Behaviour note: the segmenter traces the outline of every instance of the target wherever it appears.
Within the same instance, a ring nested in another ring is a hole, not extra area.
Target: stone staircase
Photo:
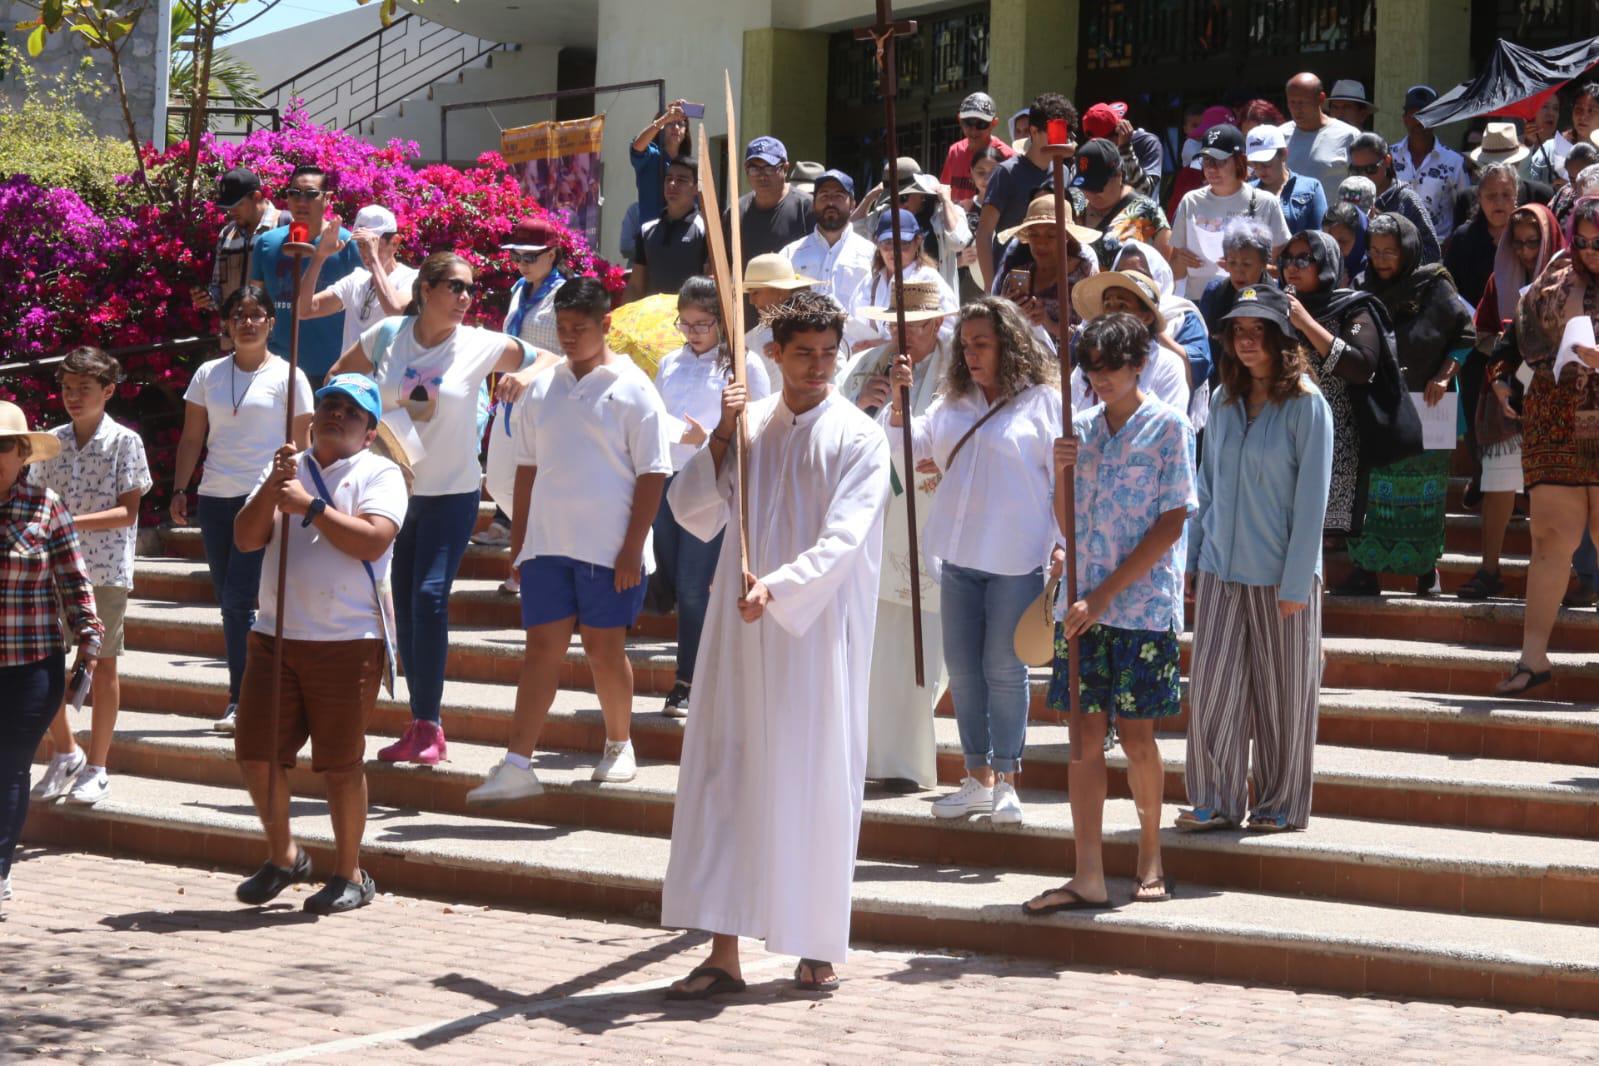
[[[1326,600],[1327,666],[1316,759],[1315,814],[1307,832],[1274,836],[1163,834],[1166,869],[1179,883],[1172,902],[1037,920],[1022,917],[1018,904],[1072,868],[1065,731],[1043,705],[1044,673],[1037,672],[1023,791],[1028,821],[1020,828],[935,821],[928,795],[867,794],[854,896],[854,933],[859,940],[1045,956],[1064,965],[1098,965],[1338,991],[1599,1012],[1599,613],[1564,611],[1556,635],[1557,680],[1542,700],[1502,701],[1489,695],[1516,657],[1523,606],[1507,598],[1479,605],[1389,592],[1379,600]],[[505,551],[470,548],[451,605],[453,631],[444,709],[452,759],[432,770],[368,763],[372,810],[362,860],[385,889],[653,918],[666,861],[683,725],[658,713],[673,676],[673,620],[645,618],[628,644],[637,682],[633,726],[641,772],[631,784],[597,786],[587,779],[604,735],[587,663],[574,642],[536,762],[546,795],[484,811],[463,801],[503,752],[522,647],[515,599],[497,592]],[[121,669],[124,708],[112,754],[113,790],[96,809],[36,808],[27,831],[32,840],[247,870],[261,862],[260,831],[232,760],[231,740],[208,731],[227,700],[220,625],[193,532],[165,531],[161,557],[141,558]],[[1127,895],[1136,854],[1137,825],[1119,754],[1112,755],[1104,841],[1114,897]],[[296,830],[321,866],[330,861],[331,834],[314,774],[291,774]],[[1445,588],[1471,575],[1478,520],[1451,515]],[[1160,737],[1169,801],[1183,800],[1184,719]],[[960,778],[959,742],[947,702],[935,720],[941,781]],[[369,757],[409,720],[401,697],[381,702],[372,724]],[[1526,522],[1517,519],[1507,542],[1507,569],[1525,570]]]

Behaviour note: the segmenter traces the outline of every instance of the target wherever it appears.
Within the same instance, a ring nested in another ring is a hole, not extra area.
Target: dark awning
[[[1427,128],[1489,115],[1528,119],[1534,115],[1547,96],[1599,63],[1599,37],[1586,40],[1538,51],[1501,39],[1497,41],[1491,57],[1474,78],[1457,86],[1415,115]]]

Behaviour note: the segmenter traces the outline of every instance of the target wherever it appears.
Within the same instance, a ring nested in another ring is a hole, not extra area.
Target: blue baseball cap
[[[347,397],[375,420],[380,420],[382,415],[382,405],[378,386],[371,378],[363,374],[351,372],[338,375],[331,379],[315,393],[315,398],[319,401],[328,395],[337,394]]]
[[[1425,108],[1437,100],[1440,95],[1433,87],[1424,84],[1413,86],[1408,89],[1404,98],[1403,110],[1407,113]]]
[[[830,169],[825,171],[814,180],[813,187],[813,193],[823,182],[830,181],[838,183],[851,198],[855,197],[855,188],[852,178],[838,169]]]
[[[749,142],[746,152],[746,161],[754,158],[758,158],[774,167],[783,165],[788,159],[787,150],[783,143],[774,137],[762,136],[756,138]]]
[[[902,241],[913,241],[919,238],[920,230],[914,215],[909,211],[901,209],[894,212],[883,212],[879,219],[874,240],[880,242],[891,239],[897,224]]]

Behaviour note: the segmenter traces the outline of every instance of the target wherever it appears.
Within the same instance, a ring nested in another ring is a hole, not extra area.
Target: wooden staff
[[[915,21],[893,21],[891,0],[876,0],[877,19],[873,26],[857,29],[856,38],[874,41],[885,113],[888,180],[885,184],[886,210],[892,219],[893,283],[891,296],[895,310],[897,355],[907,356],[903,287],[902,246],[898,223],[898,190],[899,184],[896,111],[897,81],[896,38],[916,33]],[[907,510],[914,673],[917,687],[925,687],[918,535],[917,530],[914,456],[913,451],[911,390],[902,386],[900,393],[902,440],[906,478],[904,489]]]
[[[1052,157],[1053,186],[1059,278],[1057,288],[1062,321],[1059,351],[1062,403],[1063,437],[1075,437],[1071,385],[1071,279],[1068,249],[1067,213],[1065,191],[1065,160],[1073,146],[1064,120],[1050,120],[1048,125],[1049,147]],[[1063,531],[1065,540],[1064,581],[1068,606],[1077,602],[1075,474],[1065,478],[1062,490],[1065,519]],[[1068,642],[1069,711],[1074,714],[1080,710],[1080,663],[1078,637],[1072,636]]]

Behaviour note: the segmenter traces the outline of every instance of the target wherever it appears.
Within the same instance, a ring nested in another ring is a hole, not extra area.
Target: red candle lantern
[[[1069,129],[1067,120],[1063,118],[1053,118],[1047,120],[1047,129],[1048,143],[1052,146],[1063,146],[1071,143]]]
[[[305,223],[295,222],[289,226],[289,240],[294,243],[309,243],[310,238],[309,227]],[[1053,129],[1051,135],[1053,137]]]

